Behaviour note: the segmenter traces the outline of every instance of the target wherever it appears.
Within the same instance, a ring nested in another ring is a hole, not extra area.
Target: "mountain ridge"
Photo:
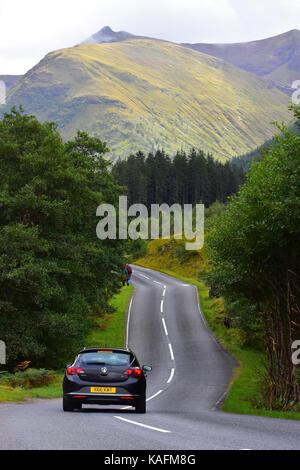
[[[244,42],[216,44],[210,43],[182,43],[182,46],[222,59],[246,71],[262,77],[275,83],[284,89],[291,90],[293,81],[298,80],[300,76],[300,30],[294,29],[284,33],[272,37],[254,41]]]
[[[78,129],[85,130],[105,140],[112,151],[112,158],[123,157],[138,150],[151,151],[162,148],[171,153],[184,148],[196,147],[212,153],[217,157],[224,160],[251,150],[269,138],[274,132],[270,121],[286,119],[288,115],[286,96],[262,79],[241,70],[224,61],[173,43],[158,40],[140,39],[128,39],[124,41],[98,44],[86,44],[51,52],[32,69],[8,92],[8,106],[21,104],[26,112],[36,114],[40,120],[56,121],[65,139],[72,138]]]
[[[0,75],[0,81],[3,81],[8,89],[14,86],[23,76],[24,75]]]
[[[80,45],[84,44],[93,43],[99,44],[103,43],[118,42],[124,41],[128,39],[151,39],[144,36],[138,36],[133,34],[126,31],[113,31],[110,26],[106,26],[91,36],[87,39],[81,42]]]

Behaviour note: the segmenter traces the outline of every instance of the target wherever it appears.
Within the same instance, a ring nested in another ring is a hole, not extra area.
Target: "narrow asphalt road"
[[[207,327],[199,307],[196,289],[192,286],[152,270],[134,267],[133,282],[136,288],[129,310],[126,339],[129,345],[136,353],[141,363],[153,366],[153,372],[148,374],[147,415],[136,415],[131,408],[84,406],[82,411],[63,413],[60,400],[37,400],[15,404],[4,404],[0,406],[0,449],[89,449],[120,450],[143,449],[150,450],[253,449],[300,449],[300,423],[295,421],[228,414],[218,410],[225,397],[236,364],[228,352],[221,347]]]

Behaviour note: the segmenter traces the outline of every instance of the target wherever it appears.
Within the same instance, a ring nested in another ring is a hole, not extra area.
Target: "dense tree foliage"
[[[237,166],[243,168],[246,173],[249,169],[249,165],[254,162],[261,161],[266,153],[269,151],[269,147],[271,146],[272,142],[272,140],[270,139],[262,145],[248,153],[238,157],[236,157],[232,160],[232,164]]]
[[[138,203],[146,204],[149,211],[151,204],[165,203],[170,205],[174,203],[185,204],[194,204],[202,202],[208,207],[217,200],[225,202],[229,196],[237,192],[239,186],[244,180],[244,174],[243,170],[229,163],[223,164],[213,159],[210,155],[206,155],[201,151],[191,150],[189,155],[182,151],[177,153],[172,159],[163,151],[158,151],[145,156],[141,151],[125,160],[119,160],[113,168],[113,173],[119,184],[128,188],[128,194],[129,204]]]
[[[243,321],[249,321],[249,317],[263,328],[266,347],[269,360],[269,403],[271,408],[288,408],[300,401],[300,381],[299,372],[292,360],[292,342],[300,339],[300,136],[284,126],[279,126],[281,133],[275,137],[268,152],[261,161],[253,164],[247,177],[247,182],[240,190],[237,196],[233,197],[224,212],[212,226],[209,241],[209,251],[212,268],[210,278],[229,302],[237,302],[250,308],[240,308],[239,314]],[[300,126],[300,109],[294,107],[294,112]]]
[[[112,273],[121,272],[124,264],[122,253],[124,246],[120,241],[101,241],[96,238],[96,208],[103,202],[117,205],[119,189],[109,170],[109,164],[102,158],[108,148],[99,140],[79,132],[75,140],[64,143],[54,124],[41,124],[32,116],[28,116],[13,109],[0,123],[0,334],[0,338],[6,342],[9,365],[25,359],[38,366],[59,367],[83,345],[88,329],[88,317],[108,308],[107,301],[120,285],[118,277]]]
[[[270,147],[274,141],[274,139],[268,139],[264,144],[260,146],[248,153],[235,158],[232,161],[233,164],[238,166],[242,168],[247,172],[250,164],[257,161],[261,161],[264,156],[269,150]],[[287,129],[292,131],[300,135],[300,129],[297,124],[296,120],[294,120],[288,125]]]

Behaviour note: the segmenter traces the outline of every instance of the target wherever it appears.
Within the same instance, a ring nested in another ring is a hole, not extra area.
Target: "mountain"
[[[107,142],[113,159],[119,156],[123,157],[138,150],[151,151],[162,147],[168,152],[195,147],[208,151],[223,160],[246,153],[264,142],[273,135],[274,129],[270,121],[288,119],[287,97],[264,80],[241,70],[221,60],[166,41],[143,39],[128,39],[124,41],[98,44],[84,44],[50,53],[21,79],[8,93],[8,106],[22,104],[26,112],[36,114],[39,119],[57,122],[64,138],[72,138],[78,129],[85,130]]]
[[[185,46],[193,49],[227,61],[236,66],[244,70],[273,81],[282,87],[290,89],[293,81],[300,79],[300,30],[293,30],[286,33],[273,37],[261,40],[243,43],[227,44],[182,44]]]
[[[0,81],[4,81],[7,88],[8,89],[15,85],[22,77],[22,75],[0,75]]]
[[[123,31],[116,32],[112,30],[109,26],[106,26],[96,33],[87,39],[82,42],[81,44],[91,43],[95,43],[99,44],[104,43],[117,42],[124,41],[128,39],[132,39],[136,38],[137,39],[142,38],[142,37]]]
[[[249,168],[249,164],[253,162],[253,161],[257,161],[261,160],[264,154],[268,149],[274,142],[274,139],[270,139],[262,145],[250,152],[244,155],[237,157],[232,160],[237,166],[242,167],[246,172]],[[295,118],[287,126],[288,130],[294,132],[300,136],[300,128]]]

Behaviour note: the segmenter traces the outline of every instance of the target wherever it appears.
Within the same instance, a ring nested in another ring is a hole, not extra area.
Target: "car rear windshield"
[[[132,355],[128,353],[108,351],[101,351],[97,352],[91,352],[82,354],[79,359],[81,364],[91,365],[93,364],[97,365],[100,364],[114,366],[126,366],[130,364],[133,360]]]

